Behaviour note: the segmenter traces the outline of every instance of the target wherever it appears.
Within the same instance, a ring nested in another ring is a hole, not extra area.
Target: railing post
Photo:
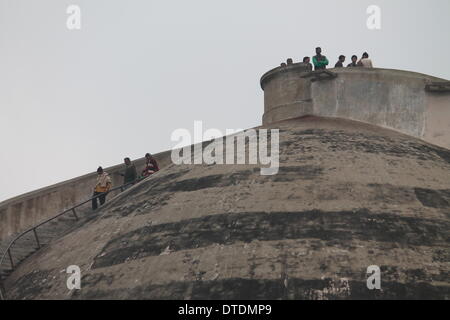
[[[37,233],[35,228],[34,227],[33,232],[35,236],[35,237],[38,247],[39,250],[41,247]]]
[[[79,220],[79,219],[76,213],[75,208],[73,208],[72,211],[74,216],[77,221]]]
[[[6,298],[6,291],[3,285],[3,283],[0,278],[0,300],[5,300]]]
[[[11,253],[10,248],[8,250],[8,254],[10,261],[12,270],[14,270],[14,264]]]

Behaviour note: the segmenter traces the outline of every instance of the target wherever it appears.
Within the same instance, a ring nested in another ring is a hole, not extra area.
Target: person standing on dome
[[[319,47],[317,48],[316,49],[316,54],[313,58],[313,63],[316,71],[317,70],[321,70],[326,69],[326,67],[329,63],[328,59],[324,55],[320,54],[322,53],[322,49]]]
[[[343,63],[345,62],[346,57],[344,55],[340,55],[338,61],[335,65],[335,68],[342,68],[344,67]]]
[[[98,175],[96,181],[96,186],[95,184],[92,202],[92,209],[95,211],[98,207],[97,199],[99,199],[100,205],[102,205],[105,203],[107,194],[110,190],[112,185],[112,182],[110,177],[108,173],[104,172],[102,167],[101,166],[97,169],[97,173]]]
[[[125,170],[123,173],[119,173],[120,175],[124,177],[123,185],[125,186],[128,185],[128,187],[135,182],[136,182],[137,178],[137,173],[135,165],[132,163],[129,157],[124,158]]]
[[[373,64],[371,59],[369,59],[369,54],[366,52],[365,52],[362,57],[360,61],[358,63],[359,66],[366,68],[373,68]]]
[[[303,63],[308,67],[309,71],[312,71],[313,69],[313,67],[311,63],[310,62],[310,57],[306,56],[308,57],[304,57],[303,59]]]
[[[353,55],[351,59],[352,62],[346,66],[349,68],[354,67],[358,67],[358,57],[355,55]]]

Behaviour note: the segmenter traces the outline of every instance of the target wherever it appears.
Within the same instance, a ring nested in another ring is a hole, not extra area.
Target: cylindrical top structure
[[[268,124],[279,121],[298,117],[303,115],[312,113],[311,86],[310,79],[301,78],[311,71],[307,64],[302,63],[298,63],[287,66],[283,66],[272,70],[263,75],[261,79],[261,86],[265,93],[263,124]]]
[[[396,130],[401,132],[450,149],[450,82],[435,77],[413,72],[387,69],[349,68],[339,68],[310,72],[305,64],[299,63],[288,66],[276,68],[264,74],[261,80],[261,86],[264,91],[264,109],[263,124],[267,125],[281,121],[310,115],[343,118],[360,121]]]

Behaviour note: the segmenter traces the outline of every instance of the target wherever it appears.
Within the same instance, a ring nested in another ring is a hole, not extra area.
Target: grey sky
[[[157,153],[171,148],[175,143],[170,141],[171,132],[178,128],[193,129],[193,120],[202,120],[207,128],[249,128],[260,124],[263,111],[263,93],[258,85],[260,76],[290,56],[297,62],[305,55],[313,56],[315,46],[321,46],[333,65],[340,53],[349,56],[368,51],[377,67],[411,70],[450,79],[450,44],[448,38],[450,31],[450,0],[324,0],[320,1],[206,0],[153,1],[145,0],[0,0],[0,164],[3,172],[0,181],[0,201],[22,193],[94,171],[98,165],[108,166],[120,163],[124,157],[139,158],[147,152]],[[71,4],[80,5],[82,15],[82,29],[70,32],[66,27],[66,9]],[[368,31],[366,9],[372,3],[382,8],[382,30]]]

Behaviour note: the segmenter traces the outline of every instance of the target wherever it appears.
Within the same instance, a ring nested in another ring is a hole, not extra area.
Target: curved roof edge
[[[376,72],[388,75],[398,76],[408,78],[408,77],[419,78],[432,82],[446,82],[450,80],[448,80],[425,74],[413,71],[402,70],[398,69],[374,68],[367,68],[359,67],[357,68],[330,68],[325,70],[337,73],[337,74],[342,73],[371,73]],[[264,73],[260,80],[260,84],[262,89],[264,90],[265,84],[271,79],[279,75],[288,73],[292,72],[301,73],[313,73],[316,71],[309,71],[307,66],[303,63],[296,63],[291,65],[285,66],[280,66],[270,70],[268,72]]]

